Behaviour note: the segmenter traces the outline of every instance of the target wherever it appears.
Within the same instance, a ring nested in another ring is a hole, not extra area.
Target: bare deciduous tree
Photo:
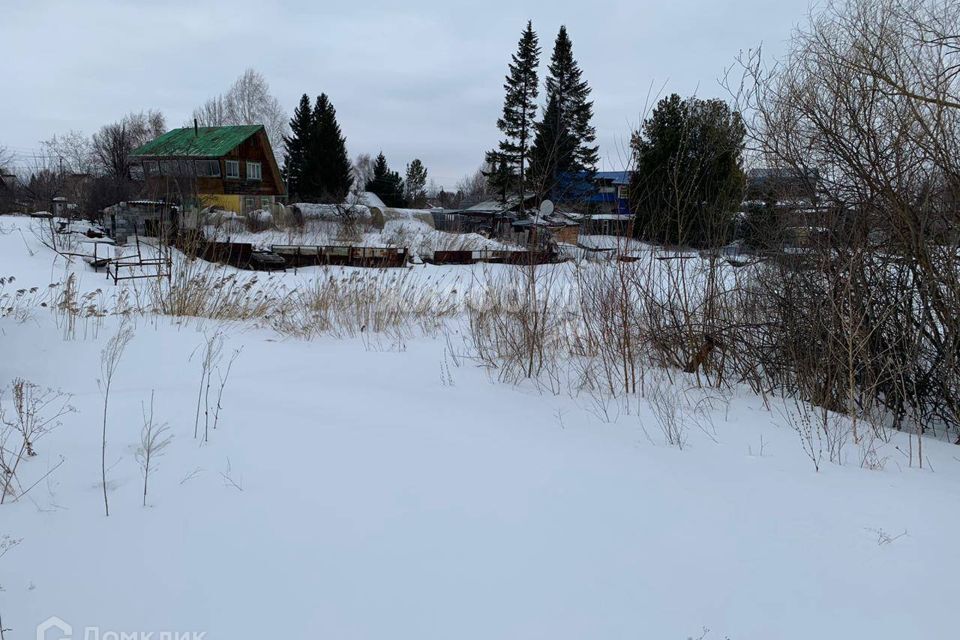
[[[0,145],[0,172],[5,172],[9,170],[12,165],[14,158],[13,153],[8,150],[4,145]]]
[[[276,154],[282,147],[283,140],[288,128],[288,118],[278,99],[270,93],[269,83],[261,73],[249,67],[231,86],[225,94],[218,95],[208,100],[193,112],[193,118],[202,126],[251,125],[263,125],[273,148]]]
[[[482,168],[478,168],[476,171],[461,178],[456,184],[457,196],[461,199],[468,202],[478,202],[489,198],[493,195],[490,189],[489,182]]]
[[[223,126],[228,124],[227,112],[224,97],[220,94],[209,99],[202,105],[193,111],[193,118],[199,126],[206,127],[212,127]]]
[[[41,147],[49,160],[56,160],[58,170],[71,173],[83,174],[92,173],[97,159],[95,155],[91,138],[76,130],[71,130],[63,134],[56,134],[50,138],[41,142]]]
[[[129,156],[134,149],[157,137],[166,131],[165,117],[158,111],[150,110],[146,112],[131,113],[125,116],[119,121],[104,126],[92,137],[92,148],[94,156],[102,171],[107,175],[126,180],[130,177]]]
[[[366,184],[372,180],[374,175],[374,159],[369,153],[362,153],[357,155],[353,163],[353,169],[354,185],[359,187],[362,192]]]

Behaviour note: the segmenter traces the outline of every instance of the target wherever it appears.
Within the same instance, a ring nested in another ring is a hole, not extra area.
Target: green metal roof
[[[172,130],[133,151],[131,156],[178,157],[222,157],[257,132],[263,129],[263,125],[246,125],[241,126],[201,127],[196,130],[192,127],[181,128]]]

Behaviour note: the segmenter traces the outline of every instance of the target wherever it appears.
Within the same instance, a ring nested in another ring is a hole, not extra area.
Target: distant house
[[[588,236],[619,236],[628,237],[633,235],[633,230],[634,218],[632,214],[608,213],[590,215],[582,224],[581,234]]]
[[[513,222],[512,227],[514,232],[527,234],[522,243],[527,244],[539,244],[550,241],[575,245],[578,240],[582,220],[584,216],[574,213],[554,211],[548,213],[538,212],[530,216]]]
[[[603,171],[590,175],[584,172],[566,173],[559,176],[556,184],[550,191],[550,197],[557,204],[584,208],[599,214],[630,214],[629,190],[632,173],[628,171]]]
[[[518,219],[521,208],[521,199],[519,195],[511,195],[504,201],[494,199],[481,202],[464,209],[432,209],[427,211],[433,216],[435,228],[442,231],[462,233],[471,232],[492,236],[498,236],[510,230],[512,223]],[[524,194],[523,207],[528,212],[535,212],[537,208],[536,197],[533,193]]]
[[[814,169],[803,171],[791,168],[755,168],[747,171],[747,177],[746,201],[763,201],[793,205],[797,203],[816,204],[820,176],[818,170]]]
[[[172,130],[135,150],[130,157],[133,175],[144,181],[143,196],[152,200],[161,200],[199,208],[211,207],[243,214],[266,207],[284,198],[285,187],[265,130],[261,124],[247,126],[191,127]]]
[[[606,171],[596,173],[593,180],[596,190],[588,201],[598,213],[627,215],[631,214],[629,192],[632,174],[628,171]]]

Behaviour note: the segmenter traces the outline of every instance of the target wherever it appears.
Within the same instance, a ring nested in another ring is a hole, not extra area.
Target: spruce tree
[[[636,212],[635,233],[643,238],[657,242],[705,247],[717,246],[727,241],[733,227],[736,213],[742,201],[745,180],[742,168],[745,132],[741,116],[722,100],[681,99],[676,93],[661,100],[632,140],[636,170],[631,184],[632,208]]]
[[[352,171],[346,148],[346,142],[336,118],[336,111],[326,94],[321,94],[317,99],[313,112],[313,128],[312,143],[310,147],[311,167],[315,172],[316,180],[314,196],[320,200],[338,203],[344,201],[353,183]]]
[[[555,99],[557,103],[559,126],[567,132],[574,142],[569,170],[589,173],[595,173],[598,159],[598,147],[594,143],[596,139],[595,128],[591,125],[593,103],[588,99],[591,91],[586,81],[582,80],[582,73],[572,53],[572,44],[565,26],[561,26],[554,45],[545,85],[548,102]]]
[[[408,206],[415,208],[420,208],[426,203],[427,195],[426,191],[427,175],[427,170],[419,159],[415,159],[407,165],[406,172],[404,196]]]
[[[310,145],[310,137],[313,130],[311,104],[308,96],[304,94],[290,121],[290,134],[284,137],[285,152],[283,174],[291,198],[299,198],[303,195],[304,181],[308,151]]]
[[[374,162],[373,176],[365,186],[365,190],[375,194],[389,207],[403,207],[405,204],[403,195],[404,191],[403,181],[397,172],[390,170],[384,155],[381,151]]]
[[[322,93],[316,97],[312,113],[312,123],[311,142],[308,153],[308,182],[310,186],[310,198],[315,201],[325,200],[324,165],[325,150],[322,144],[326,141],[321,139],[321,123],[327,120],[327,112],[329,108],[329,102],[326,94]]]
[[[487,180],[491,193],[495,194],[501,202],[505,202],[517,182],[516,175],[511,168],[509,160],[506,155],[495,150],[487,152],[485,159],[487,170],[482,172],[484,176]]]
[[[496,124],[505,137],[500,141],[494,156],[488,155],[488,163],[498,168],[490,184],[495,191],[505,193],[514,190],[522,196],[526,187],[528,158],[537,112],[537,99],[539,92],[538,67],[541,52],[536,34],[532,28],[532,21],[529,21],[519,41],[517,51],[512,55],[504,85],[505,95],[502,115]],[[505,162],[507,171],[499,171]]]
[[[538,200],[563,197],[562,186],[565,182],[564,175],[568,176],[573,169],[576,161],[575,154],[576,142],[562,120],[557,97],[551,96],[542,119],[536,126],[536,138],[530,154],[531,187],[537,195]]]

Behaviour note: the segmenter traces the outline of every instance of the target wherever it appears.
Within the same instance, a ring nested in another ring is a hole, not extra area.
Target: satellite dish
[[[549,216],[554,212],[555,208],[554,204],[551,200],[547,199],[543,200],[539,208],[540,216]]]

